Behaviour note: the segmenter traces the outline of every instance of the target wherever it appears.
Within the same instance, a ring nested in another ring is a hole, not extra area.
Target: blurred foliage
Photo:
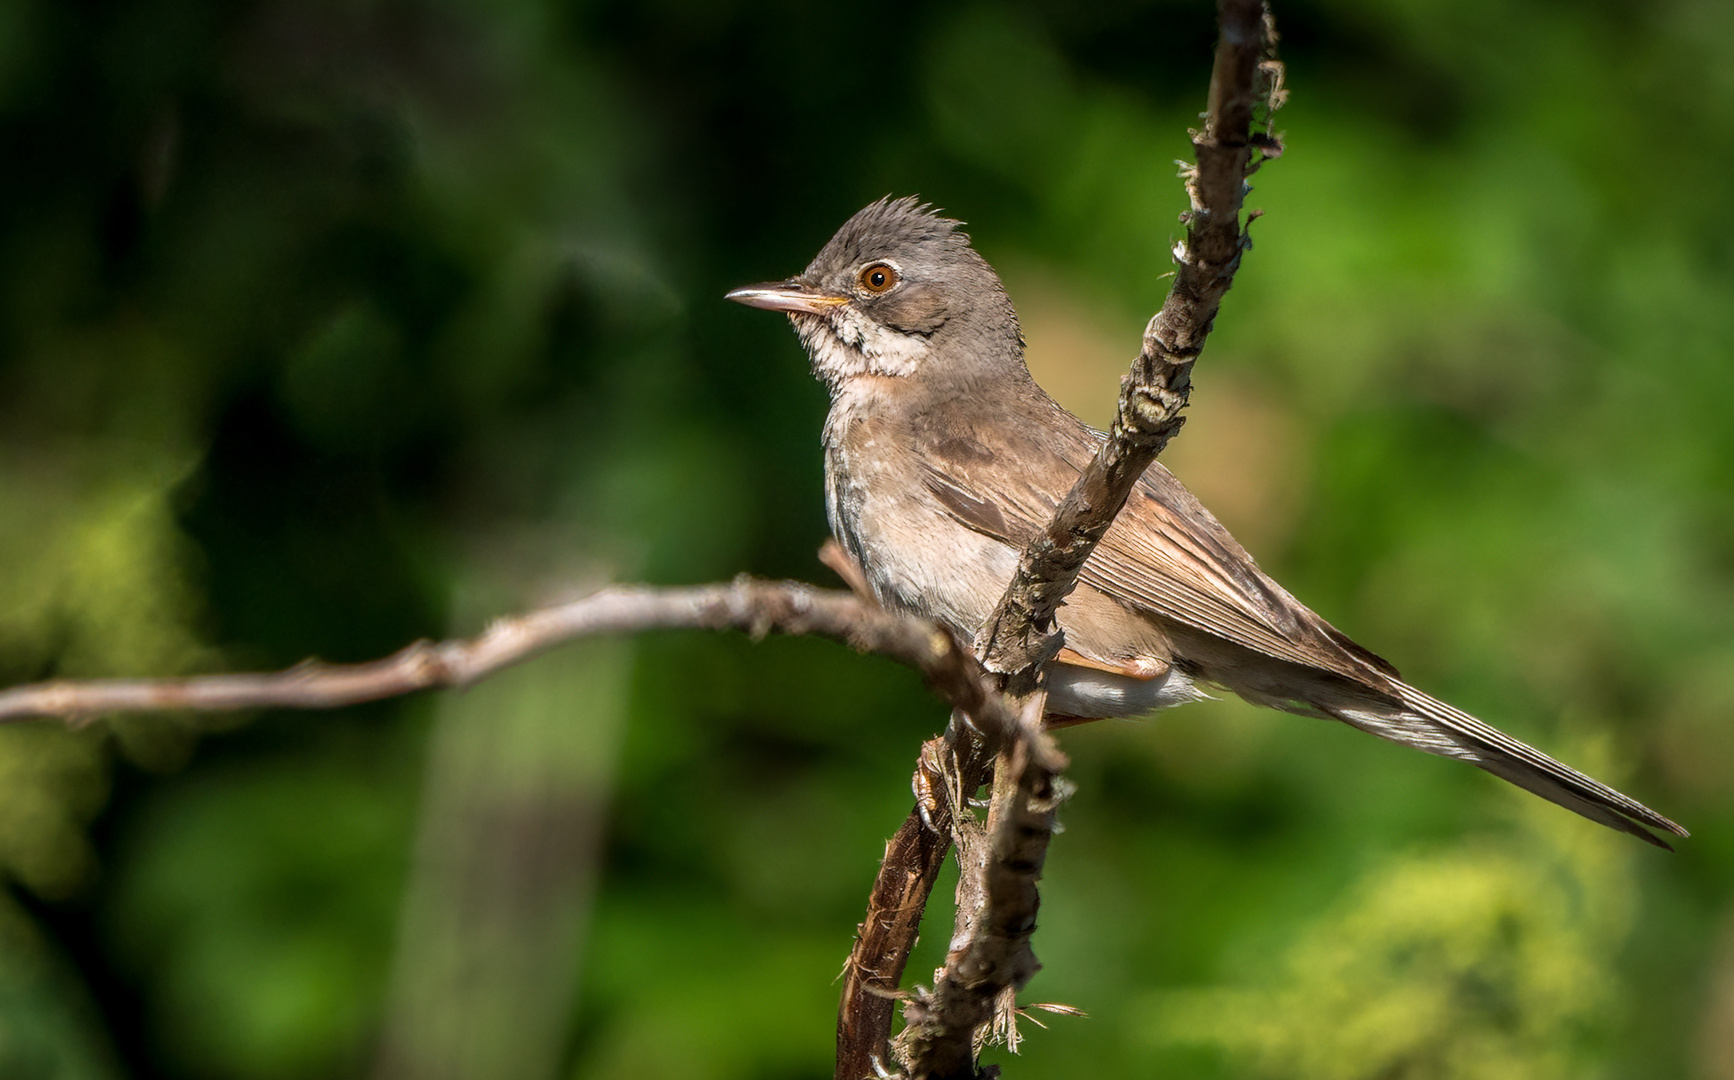
[[[796,271],[850,212],[883,193],[918,193],[962,217],[1019,302],[1039,377],[1080,414],[1100,420],[1162,288],[1214,31],[1207,5],[1013,2],[915,14],[796,4],[552,4],[503,0],[144,0],[68,5],[11,0],[0,23],[0,680],[230,669],[366,658],[606,579],[696,583],[746,572],[827,580],[812,556],[824,532],[817,435],[825,400],[780,320],[722,303],[727,287]],[[1734,9],[1704,0],[1622,4],[1310,0],[1277,10],[1294,99],[1279,119],[1290,151],[1257,177],[1255,241],[1200,371],[1191,423],[1167,459],[1298,595],[1430,689],[1551,750],[1605,744],[1603,775],[1695,829],[1668,859],[1485,778],[1345,730],[1223,702],[1066,733],[1078,789],[1050,857],[1033,997],[1084,1008],[1030,1037],[1008,1075],[1733,1077],[1734,930],[1730,712],[1734,710],[1734,243],[1734,70],[1722,57]],[[317,714],[0,729],[0,1076],[285,1078],[408,1074],[403,1039],[466,1076],[519,1045],[520,1075],[767,1078],[827,1072],[836,976],[920,740],[945,719],[911,674],[821,643],[667,634],[554,659],[468,695]],[[936,927],[909,972],[921,979],[944,948]]]
[[[1604,943],[1624,938],[1632,919],[1631,847],[1613,834],[1566,828],[1552,816],[1539,843],[1505,841],[1386,856],[1286,944],[1274,965],[1263,956],[1245,972],[1246,987],[1156,994],[1148,1006],[1156,1028],[1175,1041],[1213,1041],[1252,1063],[1252,1075],[1311,1080],[1378,1078],[1579,1077],[1596,1073],[1597,1023],[1617,1002],[1619,979]]]

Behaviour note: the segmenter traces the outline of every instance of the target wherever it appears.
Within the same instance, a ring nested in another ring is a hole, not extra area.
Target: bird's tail
[[[1601,824],[1636,836],[1659,847],[1672,850],[1671,845],[1648,830],[1652,828],[1683,837],[1690,835],[1683,827],[1620,792],[1499,731],[1471,715],[1398,681],[1394,685],[1401,709],[1360,704],[1318,705],[1326,714],[1375,735],[1434,754],[1464,760],[1529,791]]]

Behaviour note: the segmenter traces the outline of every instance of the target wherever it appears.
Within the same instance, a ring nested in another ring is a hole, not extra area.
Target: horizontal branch
[[[58,680],[0,690],[0,722],[54,716],[77,724],[107,713],[179,710],[210,712],[260,708],[329,709],[441,687],[464,687],[561,644],[582,637],[660,629],[736,629],[758,637],[770,634],[819,636],[916,667],[952,706],[969,714],[977,726],[1006,738],[1018,738],[1019,718],[990,686],[979,664],[947,631],[926,619],[890,613],[852,595],[790,582],[766,582],[742,578],[730,584],[667,588],[628,586],[610,588],[581,599],[494,621],[481,635],[467,639],[415,643],[384,659],[356,664],[329,664],[311,660],[280,672],[166,678]]]

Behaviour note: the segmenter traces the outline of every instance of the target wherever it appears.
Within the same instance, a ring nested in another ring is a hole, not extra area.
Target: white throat
[[[912,375],[931,349],[927,336],[898,331],[864,318],[852,307],[843,304],[825,315],[799,315],[791,317],[797,332],[812,361],[815,374],[836,391],[848,380],[861,375],[900,377]]]

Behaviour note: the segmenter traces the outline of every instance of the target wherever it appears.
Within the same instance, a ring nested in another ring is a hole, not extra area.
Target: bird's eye
[[[860,286],[869,293],[882,294],[888,291],[898,283],[899,277],[897,269],[888,263],[877,262],[867,266],[861,270],[858,279]]]

